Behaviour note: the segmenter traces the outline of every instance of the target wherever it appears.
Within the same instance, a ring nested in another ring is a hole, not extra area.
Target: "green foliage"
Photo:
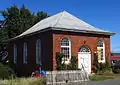
[[[96,54],[94,54],[93,67],[93,71],[94,73],[103,74],[107,71],[108,73],[108,70],[110,74],[111,68],[110,63],[109,62],[107,58],[106,57],[106,62],[104,63],[100,63],[98,62],[98,58]]]
[[[48,14],[42,11],[38,12],[37,11],[36,19],[35,23],[39,22],[39,21],[44,19],[48,17],[49,17]]]
[[[29,83],[29,85],[46,85],[46,78],[42,77],[33,82]]]
[[[92,75],[94,76],[90,76],[90,80],[93,81],[103,81],[107,79],[113,79],[113,77],[104,75]]]
[[[111,70],[111,65],[107,58],[106,57],[105,69],[107,70]]]
[[[115,53],[111,53],[111,56],[115,56]]]
[[[9,67],[0,63],[0,79],[7,79],[12,78],[16,76],[13,70]]]
[[[94,55],[93,66],[93,72],[96,73],[98,72],[99,66],[98,57],[95,53]]]
[[[0,44],[5,44],[5,42],[9,42],[6,40],[10,40],[8,39],[15,37],[20,34],[27,30],[28,29],[41,20],[49,16],[48,15],[48,14],[42,11],[35,13],[37,14],[31,13],[32,12],[23,5],[21,8],[19,8],[15,5],[12,6],[4,10],[0,11],[0,16],[1,14],[4,19],[2,20],[0,20]],[[2,51],[4,50],[0,50],[0,52]]]
[[[120,73],[120,68],[115,68],[113,67],[112,69],[113,73],[117,73],[116,74]]]
[[[76,56],[71,56],[71,61],[69,65],[68,64],[68,69],[71,70],[77,70],[78,68]]]
[[[30,12],[31,11],[24,6],[24,5],[20,8],[19,8],[15,5],[11,6],[12,7],[5,9],[7,10],[0,11],[0,14],[3,16],[4,20],[0,21],[5,24],[2,24],[3,26],[2,30],[0,30],[0,42],[2,42],[10,38],[12,38],[20,34],[25,31],[29,28],[31,27],[39,21],[47,17],[48,17],[47,13],[42,12],[44,11],[38,12],[37,11],[37,15],[34,14]]]
[[[65,68],[64,64],[60,63],[62,62],[62,59],[64,55],[62,53],[58,52],[56,54],[56,65],[57,63],[56,69],[58,70],[62,70],[63,68],[64,66]]]
[[[104,72],[106,68],[106,64],[104,63],[99,63],[99,70]]]
[[[64,56],[62,53],[58,52],[56,54],[56,62],[57,66],[56,69],[59,70],[77,70],[78,68],[77,64],[77,60],[75,56],[73,56],[72,55],[71,60],[69,64],[62,63],[62,59]]]

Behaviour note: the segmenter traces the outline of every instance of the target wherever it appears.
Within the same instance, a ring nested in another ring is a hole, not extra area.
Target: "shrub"
[[[106,62],[104,63],[99,63],[98,61],[98,57],[95,53],[94,55],[93,66],[93,71],[94,73],[103,74],[106,72],[108,73],[108,70],[110,74],[111,71],[111,67],[109,62],[107,58],[106,57]]]
[[[112,71],[115,73],[120,73],[120,68],[112,68]]]
[[[77,70],[78,68],[76,56],[71,56],[71,60],[69,65],[68,66],[67,70]]]
[[[105,69],[107,70],[111,70],[111,66],[110,61],[109,63],[107,56],[106,58]]]
[[[61,63],[62,61],[62,59],[64,55],[62,53],[58,52],[56,54],[56,65],[57,63],[56,69],[58,70],[62,70],[64,66],[65,65]]]
[[[16,76],[13,70],[9,67],[0,63],[0,79],[7,79],[12,78]]]
[[[94,57],[93,64],[93,72],[96,73],[98,72],[99,68],[98,56],[94,53]]]
[[[78,69],[77,66],[78,68],[77,64],[77,60],[75,56],[71,56],[71,60],[69,64],[68,65],[64,63],[62,63],[62,59],[64,56],[65,55],[59,52],[57,52],[56,55],[56,65],[57,63],[56,69],[59,70],[77,70]]]

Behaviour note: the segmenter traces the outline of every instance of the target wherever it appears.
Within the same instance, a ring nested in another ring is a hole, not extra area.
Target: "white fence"
[[[84,71],[78,70],[74,70],[76,71],[47,71],[47,84],[53,84],[51,85],[56,84],[64,83],[77,82],[88,81],[89,79],[89,78],[88,74]]]

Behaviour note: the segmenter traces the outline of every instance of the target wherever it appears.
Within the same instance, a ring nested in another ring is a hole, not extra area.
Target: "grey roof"
[[[27,30],[15,38],[20,37],[34,33],[39,31],[44,30],[50,27],[52,30],[56,30],[69,31],[81,32],[88,33],[101,34],[110,35],[114,35],[114,33],[107,31],[106,31],[96,28],[85,22],[76,17],[65,11],[63,11],[57,14],[42,20]]]

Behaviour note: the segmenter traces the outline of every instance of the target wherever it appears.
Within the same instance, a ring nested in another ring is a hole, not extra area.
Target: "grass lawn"
[[[41,78],[43,77],[39,78],[19,78],[7,80],[0,80],[0,85],[45,85],[45,78]]]
[[[120,74],[104,74],[100,75],[94,75],[90,76],[90,80],[93,81],[103,81],[107,79],[109,79],[120,78]]]

